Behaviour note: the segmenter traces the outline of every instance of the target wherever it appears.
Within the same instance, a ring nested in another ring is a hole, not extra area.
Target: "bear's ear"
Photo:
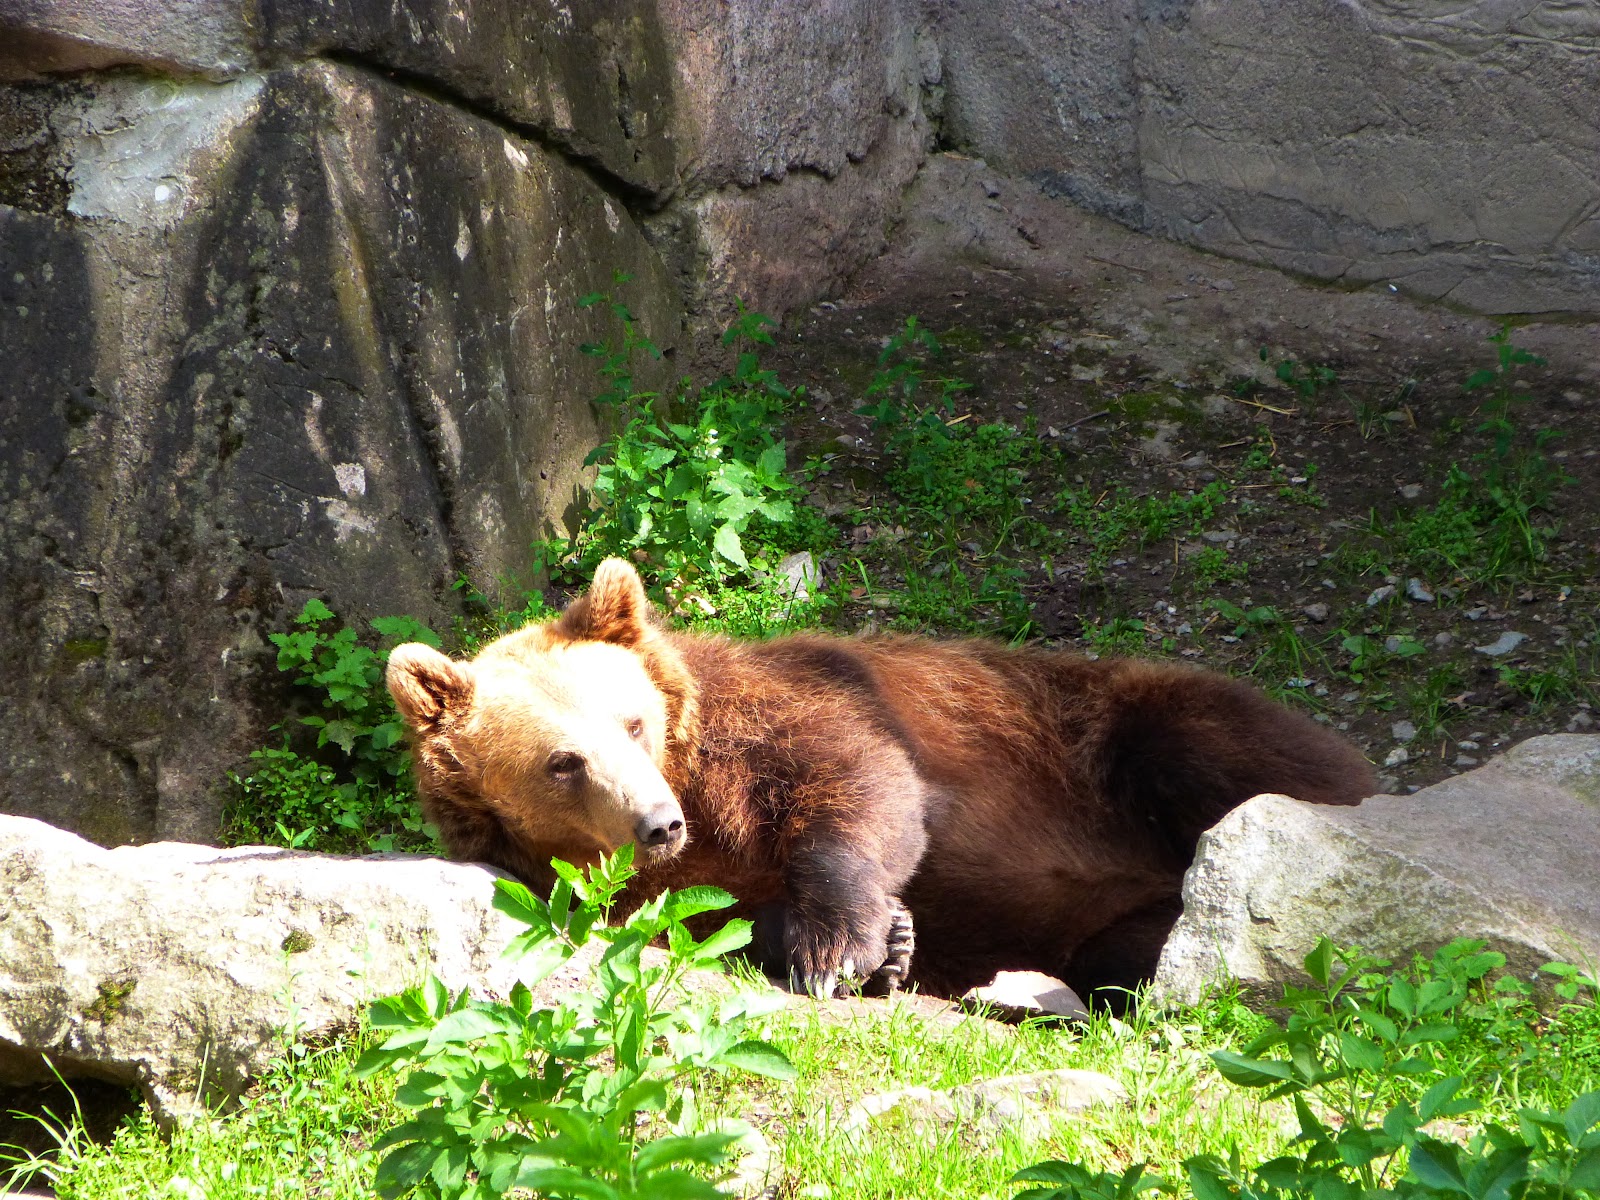
[[[431,647],[421,643],[405,643],[390,652],[386,673],[387,686],[403,719],[413,729],[422,729],[437,723],[447,712],[463,710],[471,700],[475,687],[470,665],[455,662]]]
[[[635,648],[648,639],[653,631],[653,611],[638,574],[632,564],[621,558],[608,558],[599,565],[590,588],[586,594],[573,602],[550,628],[557,635],[575,641],[600,641]]]

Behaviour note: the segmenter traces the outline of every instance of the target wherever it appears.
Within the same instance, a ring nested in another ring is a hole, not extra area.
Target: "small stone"
[[[1459,768],[1467,768],[1479,765],[1479,759],[1463,753],[1456,756],[1453,765]]]
[[[1317,602],[1303,607],[1301,611],[1309,620],[1315,623],[1321,623],[1326,621],[1330,614],[1330,606],[1322,602]]]
[[[778,574],[786,578],[785,592],[794,600],[803,603],[809,600],[820,580],[818,569],[811,551],[800,551],[784,558],[778,565]]]
[[[1328,590],[1335,590],[1337,585],[1334,580],[1325,578],[1319,582],[1321,586]]]
[[[1458,748],[1462,750],[1475,751],[1480,748],[1480,742],[1476,740],[1467,739],[1458,741]]]
[[[1177,626],[1175,633],[1181,636],[1191,634],[1193,631],[1192,623],[1185,621]]]
[[[1385,638],[1384,647],[1386,652],[1392,654],[1399,654],[1405,644],[1405,639],[1399,635],[1389,635]]]
[[[1216,290],[1224,292],[1230,292],[1235,290],[1236,286],[1232,280],[1224,278],[1211,281],[1211,286]]]
[[[1389,752],[1383,763],[1384,767],[1393,768],[1409,762],[1409,753],[1404,747],[1396,747]]]
[[[1402,743],[1408,743],[1416,738],[1418,731],[1414,723],[1408,720],[1403,720],[1392,723],[1391,728],[1392,735],[1395,740]]]
[[[1366,599],[1367,607],[1373,607],[1391,598],[1396,592],[1396,587],[1391,584],[1386,584],[1372,591]]]
[[[1340,700],[1344,703],[1354,703],[1360,700],[1360,693],[1357,691],[1349,691],[1341,695]]]
[[[1464,615],[1470,620],[1475,622],[1483,618],[1486,612],[1485,607],[1479,606],[1466,610]]]
[[[1448,647],[1454,643],[1455,639],[1454,634],[1448,631],[1442,631],[1433,638],[1436,645],[1440,647]]]
[[[1400,485],[1399,492],[1405,500],[1416,500],[1421,496],[1423,489],[1421,484],[1412,484]]]
[[[1320,698],[1327,697],[1330,693],[1330,689],[1324,684],[1317,684],[1313,689],[1313,695]]]
[[[986,196],[990,198],[995,198],[1001,196],[1001,189],[998,183],[993,179],[985,178],[979,182]]]
[[[1500,657],[1508,654],[1515,650],[1523,641],[1527,640],[1527,635],[1514,631],[1504,631],[1496,641],[1487,645],[1474,647],[1476,652],[1492,657]]]
[[[1218,529],[1203,532],[1201,536],[1205,541],[1215,544],[1220,544],[1236,540],[1240,536],[1236,530]]]
[[[1406,594],[1411,600],[1421,603],[1434,603],[1435,595],[1425,587],[1420,579],[1412,578],[1407,580]]]
[[[1574,714],[1565,727],[1568,732],[1580,732],[1592,729],[1596,722],[1589,712],[1579,710]]]
[[[1004,1020],[1019,1021],[1030,1017],[1051,1016],[1075,1020],[1087,1020],[1089,1013],[1082,1000],[1070,986],[1057,978],[1035,971],[1000,971],[989,985],[972,988],[960,998],[963,1007],[997,1009]]]

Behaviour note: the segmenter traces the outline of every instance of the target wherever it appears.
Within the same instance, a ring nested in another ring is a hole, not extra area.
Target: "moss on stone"
[[[105,1024],[109,1024],[119,1016],[128,998],[134,990],[137,981],[133,979],[124,980],[104,980],[97,985],[98,998],[84,1010],[84,1018]]]

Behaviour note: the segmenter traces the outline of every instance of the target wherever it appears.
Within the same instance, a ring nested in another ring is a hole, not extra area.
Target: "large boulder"
[[[1375,796],[1352,808],[1315,806],[1277,795],[1255,797],[1205,833],[1184,886],[1184,911],[1163,952],[1154,985],[1159,997],[1192,1003],[1210,986],[1232,977],[1259,1000],[1276,1001],[1285,982],[1304,982],[1302,962],[1321,936],[1401,962],[1463,936],[1486,939],[1524,979],[1552,960],[1592,965],[1600,955],[1600,735],[1556,735],[1530,739],[1484,767],[1406,796]]]
[[[484,587],[525,573],[530,543],[566,520],[584,455],[598,440],[593,362],[581,344],[619,336],[606,313],[577,303],[624,272],[642,325],[669,346],[679,324],[676,295],[659,260],[618,201],[562,158],[492,122],[356,68],[320,63],[215,83],[115,75],[0,92],[0,346],[0,710],[0,808],[75,828],[105,843],[215,837],[218,784],[281,713],[281,696],[261,697],[260,676],[274,677],[264,638],[316,594],[348,620],[406,612],[448,628],[450,586],[464,573]]]
[[[945,140],[1107,216],[1217,252],[1351,285],[1388,280],[1418,296],[1496,313],[1600,311],[1600,137],[1590,115],[1600,82],[1600,12],[1590,5],[1353,4],[1332,0],[1287,5],[1229,0],[1117,0],[1068,6],[1042,0],[929,0],[943,63]]]
[[[454,991],[465,987],[480,995],[506,996],[517,976],[500,952],[520,927],[492,908],[494,873],[485,868],[401,855],[349,860],[255,846],[226,850],[170,843],[106,850],[35,820],[0,816],[0,1082],[13,1086],[49,1078],[51,1066],[66,1078],[87,1077],[139,1088],[160,1120],[168,1121],[235,1098],[289,1040],[350,1029],[371,1001],[421,983],[431,972]],[[571,986],[581,970],[569,963],[539,989],[545,1002]]]

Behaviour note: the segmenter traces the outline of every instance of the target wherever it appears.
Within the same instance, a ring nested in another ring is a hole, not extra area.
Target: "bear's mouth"
[[[688,839],[686,832],[682,827],[672,831],[663,839],[635,843],[635,850],[636,861],[642,864],[656,864],[668,861],[675,857],[686,847]]]

